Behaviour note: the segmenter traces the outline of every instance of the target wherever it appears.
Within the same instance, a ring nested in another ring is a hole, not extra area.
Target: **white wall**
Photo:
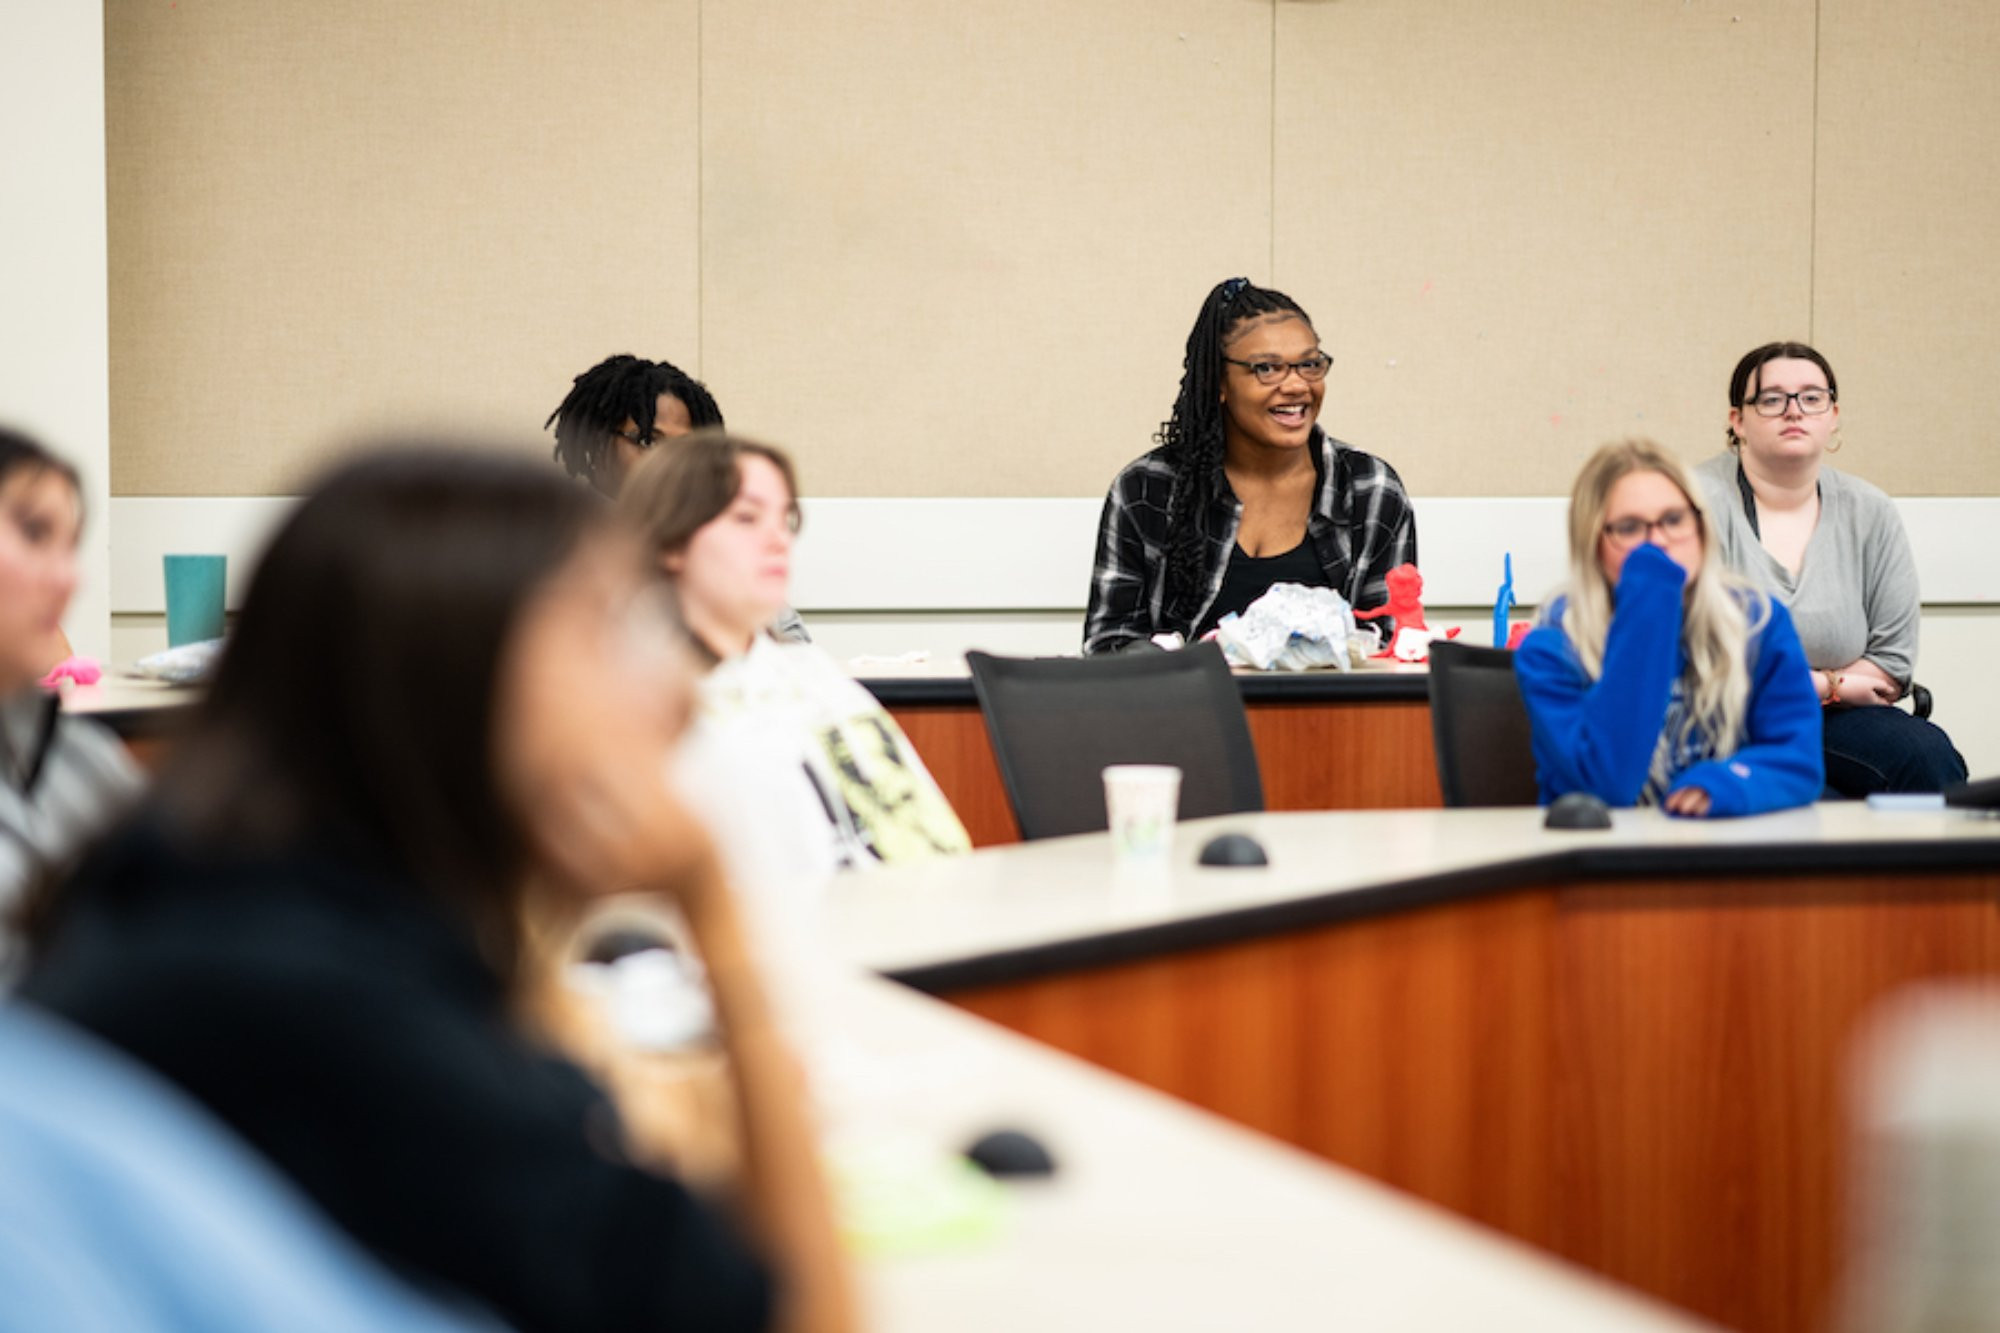
[[[952,664],[969,646],[1020,656],[1077,652],[1099,502],[1090,500],[808,499],[793,591],[819,642],[840,660],[925,653],[933,664]],[[1919,677],[1938,697],[1936,719],[1953,737],[1975,775],[2000,774],[2000,714],[1985,683],[1988,664],[2000,660],[2000,563],[1984,555],[2000,522],[2000,498],[1914,498],[1899,501],[1927,595]],[[1486,642],[1502,550],[1512,552],[1517,602],[1530,607],[1561,579],[1563,500],[1549,498],[1418,498],[1416,504],[1432,624],[1462,626],[1467,641]],[[160,555],[170,549],[230,554],[231,605],[236,604],[265,536],[290,507],[286,499],[122,498],[114,502],[115,661],[127,662],[164,646]]]
[[[80,0],[0,0],[0,224],[0,420],[29,431],[76,464],[83,478],[89,519],[82,552],[82,588],[65,622],[73,646],[82,654],[103,658],[110,652],[108,323],[102,6]]]

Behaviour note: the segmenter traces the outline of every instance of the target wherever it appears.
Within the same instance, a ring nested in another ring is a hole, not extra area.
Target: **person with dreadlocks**
[[[554,456],[570,477],[585,480],[607,497],[616,497],[627,474],[653,445],[706,426],[723,426],[722,412],[704,385],[670,363],[649,361],[626,353],[610,357],[574,378],[572,389],[545,423],[545,429],[553,425],[556,441]]]
[[[627,353],[608,357],[574,379],[572,389],[543,425],[553,429],[556,439],[554,457],[573,479],[584,480],[605,497],[616,499],[628,475],[656,444],[724,423],[722,412],[705,385],[668,361],[654,362]],[[786,606],[768,628],[769,636],[782,642],[810,643],[811,636],[796,611]]]
[[[1387,572],[1418,557],[1410,502],[1393,467],[1328,435],[1316,425],[1330,362],[1306,313],[1291,297],[1233,277],[1207,295],[1187,342],[1182,383],[1170,417],[1154,436],[1157,447],[1127,466],[1113,482],[1103,509],[1084,633],[1085,654],[1113,653],[1171,631],[1191,640],[1208,632],[1225,614],[1241,611],[1276,582],[1332,587],[1358,610],[1387,601]]]

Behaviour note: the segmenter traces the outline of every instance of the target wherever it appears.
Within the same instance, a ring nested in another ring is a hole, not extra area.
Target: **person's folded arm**
[[[1895,685],[1898,698],[1912,677],[1919,641],[1921,592],[1913,554],[1899,516],[1886,497],[1882,502],[1886,512],[1871,513],[1872,522],[1862,549],[1863,607],[1867,625],[1866,645],[1857,666],[1870,666]]]
[[[1595,682],[1586,678],[1567,639],[1555,625],[1530,632],[1517,653],[1516,670],[1532,725],[1534,748],[1544,800],[1572,791],[1587,791],[1615,806],[1631,806],[1643,792],[1679,666],[1684,572],[1657,548],[1642,545],[1628,557],[1620,582],[1601,673]]]
[[[1788,611],[1775,601],[1769,607],[1770,620],[1752,651],[1753,675],[1745,722],[1745,743],[1727,757],[1691,766],[1674,781],[1675,791],[1697,786],[1710,794],[1710,817],[1743,816],[1803,806],[1818,798],[1825,785],[1820,706],[1811,684],[1811,673]]]

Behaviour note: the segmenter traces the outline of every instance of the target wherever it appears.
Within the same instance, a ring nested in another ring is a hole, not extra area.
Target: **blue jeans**
[[[1889,706],[1834,706],[1823,712],[1823,741],[1828,793],[1856,800],[1877,792],[1936,792],[1967,779],[1967,766],[1945,733],[1930,722]]]

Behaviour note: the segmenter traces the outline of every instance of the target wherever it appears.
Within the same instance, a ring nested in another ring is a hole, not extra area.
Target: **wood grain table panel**
[[[960,1006],[1472,1217],[1733,1328],[1780,1333],[1824,1328],[1838,1274],[1849,1141],[1845,1078],[1858,1029],[1872,1007],[1902,986],[1923,979],[2000,973],[2000,868],[1699,878],[1539,885],[1214,947],[949,994]]]
[[[965,826],[975,848],[1020,841],[1019,833],[980,710],[973,704],[916,704],[895,706],[889,709]]]

